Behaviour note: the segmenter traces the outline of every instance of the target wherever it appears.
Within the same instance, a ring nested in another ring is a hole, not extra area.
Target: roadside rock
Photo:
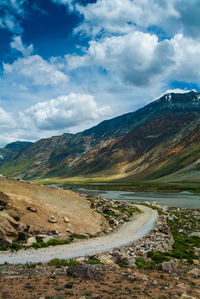
[[[163,262],[161,265],[161,269],[166,272],[171,273],[177,273],[177,267],[174,261],[170,261],[168,262]]]
[[[54,238],[51,236],[47,236],[41,240],[44,242],[47,242],[52,239]]]
[[[23,232],[27,230],[27,226],[22,223],[19,223],[17,230],[19,232]]]
[[[3,246],[7,247],[11,247],[13,242],[11,241],[13,240],[4,239],[6,240],[2,240],[1,243]]]
[[[100,261],[101,262],[104,264],[108,265],[109,266],[114,267],[119,269],[120,268],[118,264],[117,266],[116,262],[115,264],[109,255],[105,255],[101,256],[101,254],[98,258]]]
[[[7,215],[6,216],[2,215],[0,215],[0,239],[4,240],[8,239],[14,241],[18,238],[18,232],[16,230],[18,223],[11,217]]]
[[[26,243],[27,246],[31,246],[35,243],[37,243],[37,242],[35,237],[31,237],[27,239],[27,245]]]
[[[75,234],[74,233],[72,230],[68,229],[65,229],[67,230],[65,231],[71,234]]]
[[[76,266],[68,267],[68,269],[66,271],[67,274],[80,278],[84,279],[93,280],[99,280],[100,278],[100,274],[99,270],[96,269],[95,265],[85,265],[83,266]]]

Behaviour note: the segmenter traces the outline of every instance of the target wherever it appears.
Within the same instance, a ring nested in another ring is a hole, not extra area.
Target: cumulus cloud
[[[29,56],[26,56],[18,59],[11,64],[7,63],[3,63],[4,78],[13,82],[16,80],[19,82],[24,82],[24,80],[32,85],[39,86],[52,85],[65,84],[68,80],[68,76],[60,70],[58,65],[48,61],[44,60],[41,56],[37,55],[33,55]]]
[[[109,71],[114,74],[118,74],[121,79],[126,83],[130,83],[136,86],[146,86],[155,82],[155,80],[166,80],[171,77],[175,80],[198,84],[200,79],[200,41],[178,34],[169,40],[167,39],[159,41],[158,36],[136,31],[122,35],[103,38],[97,41],[91,41],[88,49],[84,56],[72,55],[66,55],[67,64],[69,69],[74,69],[82,67],[87,67],[93,65],[100,67]]]
[[[59,96],[58,98],[54,99],[44,102],[40,102],[34,105],[27,109],[24,113],[20,113],[20,118],[24,124],[25,127],[35,127],[41,130],[53,130],[68,129],[78,125],[89,121],[93,121],[98,119],[102,116],[104,116],[111,113],[111,108],[108,106],[98,106],[93,97],[93,96],[85,94],[76,94],[72,93],[65,96]]]
[[[177,34],[171,41],[171,43],[173,47],[175,55],[174,56],[175,66],[174,70],[173,77],[178,80],[183,81],[190,83],[195,82],[195,83],[199,83],[200,77],[200,41],[187,37],[185,37],[181,34]]]
[[[125,35],[108,37],[98,41],[91,41],[86,55],[82,56],[77,56],[67,55],[66,58],[69,69],[86,66],[93,65],[99,66],[112,72],[117,73],[124,81],[138,86],[143,85],[147,85],[151,83],[157,75],[160,75],[167,70],[164,66],[172,64],[173,49],[168,41],[159,42],[157,36],[137,31],[134,31]],[[162,61],[159,59],[162,54]]]
[[[104,33],[117,34],[127,33],[135,29],[146,30],[153,26],[163,29],[171,38],[174,34],[183,33],[189,36],[194,36],[198,37],[200,32],[200,20],[199,16],[200,12],[200,4],[199,0],[173,0],[169,1],[165,0],[161,1],[153,0],[114,0],[110,1],[104,0],[99,0],[94,3],[89,3],[86,7],[79,4],[73,4],[76,11],[83,15],[84,19],[83,23],[75,29],[75,33],[81,31],[89,35],[96,35],[103,32]]]
[[[148,28],[149,26],[156,25],[161,25],[166,19],[173,18],[180,18],[180,13],[175,7],[176,0],[169,1],[145,0],[114,0],[110,1],[104,0],[99,0],[95,3],[91,3],[86,6],[83,6],[76,4],[76,9],[84,16],[84,20],[83,24],[78,27],[75,31],[85,31],[89,34],[95,35],[103,30],[103,31],[111,33],[126,33],[132,31],[136,27]]]

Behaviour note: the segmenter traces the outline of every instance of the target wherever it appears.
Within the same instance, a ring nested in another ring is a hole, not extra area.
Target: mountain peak
[[[199,110],[200,108],[200,93],[194,92],[196,91],[189,91],[191,92],[183,93],[168,93],[164,95],[161,98],[151,103],[155,105],[159,104],[160,108],[164,106],[164,107],[169,109],[172,110],[182,110],[182,111],[186,109],[191,110]]]

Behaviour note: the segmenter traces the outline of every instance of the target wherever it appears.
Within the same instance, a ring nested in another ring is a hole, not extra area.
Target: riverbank
[[[78,188],[94,189],[114,191],[124,191],[141,192],[145,191],[146,192],[162,192],[177,193],[181,192],[186,191],[194,193],[200,193],[200,186],[199,181],[193,181],[167,182],[159,180],[146,181],[136,180],[124,180],[114,181],[110,180],[105,177],[104,179],[100,178],[93,178],[95,179],[89,178],[90,179],[79,177],[74,177],[72,178],[66,178],[62,179],[58,178],[54,178],[38,179],[34,182],[38,184],[51,185],[55,184],[59,185],[63,187]]]

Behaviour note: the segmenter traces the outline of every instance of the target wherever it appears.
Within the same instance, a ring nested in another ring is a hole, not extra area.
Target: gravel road
[[[12,264],[22,264],[29,263],[46,262],[54,258],[67,258],[65,259],[76,258],[81,256],[92,255],[102,253],[112,250],[112,249],[122,247],[130,244],[134,241],[145,236],[153,227],[158,217],[157,211],[141,205],[136,205],[143,212],[135,216],[134,216],[132,220],[122,225],[117,231],[112,234],[107,235],[88,240],[78,241],[68,245],[60,245],[53,247],[43,248],[35,250],[36,249],[20,250],[17,252],[0,252],[0,265],[6,262]]]

